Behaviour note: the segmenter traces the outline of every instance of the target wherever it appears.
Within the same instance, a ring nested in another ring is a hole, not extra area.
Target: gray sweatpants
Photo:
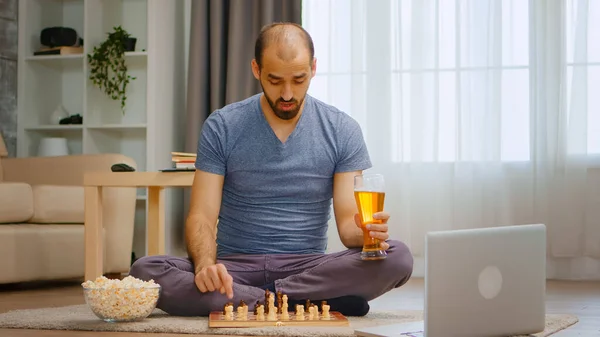
[[[233,300],[218,291],[201,293],[194,282],[194,268],[192,262],[186,258],[163,256],[148,256],[140,258],[131,266],[130,275],[143,280],[152,279],[161,285],[162,290],[157,307],[171,315],[188,316],[206,316],[212,311],[220,311],[227,302],[239,303],[240,299],[252,306],[258,300],[263,301],[265,292],[260,286],[274,282],[277,290],[285,294],[292,300],[315,300],[335,298],[350,295],[359,296],[369,301],[385,293],[406,283],[412,275],[413,265],[413,258],[407,246],[402,242],[390,240],[387,259],[377,261],[364,261],[360,259],[361,249],[351,249],[328,254],[274,255],[235,255],[217,259],[219,263],[224,264],[233,279]]]

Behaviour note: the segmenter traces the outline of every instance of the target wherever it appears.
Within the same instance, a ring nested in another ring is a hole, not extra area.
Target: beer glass
[[[363,174],[355,176],[354,181],[354,194],[361,222],[361,227],[363,231],[363,248],[361,254],[362,260],[376,260],[385,259],[387,255],[386,251],[381,249],[380,240],[371,237],[369,233],[370,231],[366,229],[366,225],[371,224],[382,224],[382,220],[372,218],[375,213],[383,211],[385,195],[384,182],[383,174]]]

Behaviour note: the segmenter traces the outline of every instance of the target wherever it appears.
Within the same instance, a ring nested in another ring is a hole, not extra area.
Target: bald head
[[[309,52],[311,64],[314,57],[314,45],[311,37],[305,29],[299,25],[294,23],[275,23],[263,27],[256,41],[255,48],[255,58],[259,68],[262,68],[263,53],[267,48],[271,47],[275,48],[275,52],[278,58],[285,61],[289,61],[294,59],[302,52]]]

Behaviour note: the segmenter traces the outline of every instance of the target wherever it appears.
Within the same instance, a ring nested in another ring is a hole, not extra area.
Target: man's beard
[[[265,98],[277,117],[284,120],[289,120],[295,118],[299,112],[303,102],[304,97],[300,102],[293,98],[288,101],[282,100],[284,99],[279,98],[274,102],[266,93],[263,86],[263,91]],[[278,108],[278,104],[282,102],[287,103],[292,103],[296,105],[294,109],[290,110],[283,110]],[[261,86],[262,88],[262,83]]]

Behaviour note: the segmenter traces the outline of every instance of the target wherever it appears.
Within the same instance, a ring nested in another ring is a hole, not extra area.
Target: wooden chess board
[[[303,318],[305,319],[299,319],[294,312],[289,312],[289,319],[281,319],[281,314],[277,314],[277,320],[268,320],[266,313],[264,319],[265,320],[257,320],[255,315],[250,311],[246,316],[248,317],[239,317],[238,313],[234,312],[231,319],[226,319],[223,313],[224,312],[216,311],[209,314],[209,328],[232,328],[255,327],[282,326],[349,326],[349,321],[344,315],[337,311],[329,312],[329,318],[324,318],[320,313],[318,318],[310,318],[308,313],[304,313]]]

